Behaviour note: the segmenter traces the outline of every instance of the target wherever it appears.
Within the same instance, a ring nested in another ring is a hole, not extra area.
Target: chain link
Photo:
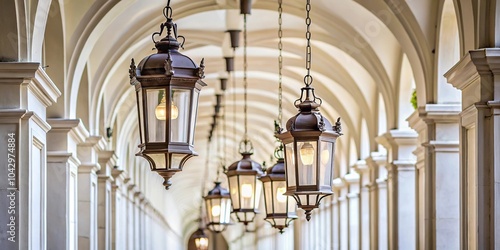
[[[283,61],[283,57],[282,53],[283,49],[282,36],[283,38],[282,21],[282,0],[278,0],[278,14],[279,12],[278,21],[279,26],[278,33],[278,39],[279,37],[278,44],[279,55],[278,58],[279,68],[278,70],[279,78],[278,82],[279,88],[278,94],[279,92],[279,109],[278,120],[278,124],[281,128],[282,124],[282,115],[283,117],[282,110],[282,77]]]
[[[307,74],[304,78],[304,82],[307,87],[308,87],[312,84],[313,80],[313,79],[310,73],[311,71],[312,52],[311,43],[311,33],[310,28],[312,21],[310,16],[311,6],[310,0],[307,0],[306,7],[306,17],[305,21],[306,25],[306,38],[307,42],[306,49],[306,64]]]
[[[236,76],[235,71],[232,71],[231,73],[233,89],[233,106],[232,104],[233,110],[233,138],[236,138],[236,98]],[[239,148],[235,147],[234,155],[233,158],[237,158],[238,154],[238,149]]]

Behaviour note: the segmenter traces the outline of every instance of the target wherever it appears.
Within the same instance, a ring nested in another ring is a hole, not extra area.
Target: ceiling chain
[[[278,0],[278,14],[279,12],[278,21],[279,26],[278,33],[278,39],[279,37],[278,44],[279,55],[278,58],[279,68],[278,72],[279,78],[278,83],[279,89],[278,94],[279,92],[279,105],[278,124],[280,128],[282,125],[282,115],[283,117],[282,110],[282,80],[283,58],[283,54],[282,56],[283,49],[282,36],[283,38],[282,21],[282,0]]]
[[[306,38],[307,42],[306,51],[306,64],[307,74],[304,78],[304,82],[307,87],[308,87],[312,84],[313,80],[313,78],[310,73],[312,56],[311,41],[311,33],[310,28],[312,21],[310,17],[311,5],[310,0],[307,0],[306,7],[306,17],[305,21],[306,25]]]
[[[247,84],[248,86],[247,77],[247,70],[248,66],[247,61],[247,14],[244,14],[244,49],[243,53],[244,61],[243,59],[244,79],[244,107],[244,140],[248,140],[247,116]]]

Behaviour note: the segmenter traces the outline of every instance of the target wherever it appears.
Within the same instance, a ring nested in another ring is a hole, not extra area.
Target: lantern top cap
[[[172,15],[172,9],[170,6],[170,0],[163,11],[166,21],[160,24],[160,31],[152,33],[152,39],[158,52],[148,56],[141,60],[136,69],[132,74],[131,77],[136,76],[161,75],[187,77],[204,78],[204,60],[202,59],[199,68],[197,65],[191,58],[179,52],[179,48],[182,48],[185,41],[184,37],[177,34],[177,25],[173,22]],[[159,40],[155,40],[155,36],[161,36],[166,28],[166,36]],[[182,38],[182,43],[178,42],[178,38]]]
[[[242,158],[241,160],[235,162],[228,167],[228,172],[235,171],[256,171],[258,175],[262,175],[263,174],[262,167],[259,163],[251,159],[252,152],[241,152]]]
[[[213,195],[228,196],[229,196],[229,191],[221,186],[221,182],[217,182],[219,181],[215,182],[215,187],[211,190],[208,193],[209,196]]]
[[[274,175],[284,175],[285,173],[285,167],[284,160],[285,159],[281,158],[279,159],[278,159],[276,164],[275,164],[271,167],[266,170],[266,172],[269,176],[269,174]]]
[[[303,88],[302,87],[301,97],[295,101],[295,106],[299,109],[299,113],[288,120],[286,124],[286,128],[288,131],[309,132],[314,131],[335,133],[342,136],[341,130],[341,126],[340,117],[337,121],[333,127],[329,120],[320,113],[319,108],[322,102],[321,99],[316,97],[314,93],[314,89],[308,86]]]

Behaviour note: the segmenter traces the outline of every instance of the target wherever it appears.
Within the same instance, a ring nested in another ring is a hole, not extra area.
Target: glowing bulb
[[[321,162],[324,166],[325,165],[329,162],[329,158],[330,154],[329,155],[329,150],[325,149],[326,150],[322,150],[321,155]]]
[[[307,142],[303,144],[300,150],[300,157],[303,164],[304,165],[312,165],[314,161],[314,159],[315,151],[313,147],[310,143]]]
[[[214,207],[213,205],[211,212],[213,217],[221,216],[220,215],[221,211],[221,207],[219,205],[215,205]]]
[[[157,106],[155,110],[155,114],[157,119],[160,120],[166,120],[167,115],[166,108],[166,100],[164,95],[161,101]],[[177,119],[178,117],[179,111],[177,106],[172,102],[171,105],[171,119]]]
[[[159,120],[166,120],[166,102],[165,97],[164,95],[161,101],[156,108],[155,111],[156,118]]]
[[[283,194],[286,192],[286,188],[284,187],[279,187],[278,189],[277,187],[276,198],[277,196],[277,201],[282,203],[287,201],[287,197]]]
[[[251,184],[243,184],[242,187],[242,194],[243,198],[251,198],[253,193],[253,189]]]
[[[203,250],[208,249],[208,238],[201,237],[203,238],[199,238],[195,239],[195,244],[198,250]]]

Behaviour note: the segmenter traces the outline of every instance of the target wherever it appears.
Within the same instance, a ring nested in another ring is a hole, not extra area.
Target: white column
[[[47,171],[48,169],[47,181],[47,249],[77,249],[78,237],[77,219],[78,215],[78,194],[77,190],[78,184],[78,167],[81,163],[77,158],[76,151],[77,145],[85,140],[85,133],[80,120],[58,119],[48,119],[51,128],[47,136],[47,143],[48,147],[47,156]]]
[[[417,245],[416,216],[416,175],[415,170],[416,158],[413,152],[416,148],[417,142],[417,135],[414,131],[398,130],[391,130],[391,131],[377,138],[377,141],[387,148],[388,152],[388,197],[389,205],[388,209],[389,213],[389,249],[398,249],[403,247],[406,249],[415,249]]]
[[[387,241],[388,243],[387,234],[387,191],[386,186],[387,172],[386,167],[387,155],[377,152],[372,152],[370,156],[366,159],[369,175],[369,182],[368,186],[369,190],[369,200],[370,202],[369,207],[370,213],[369,217],[370,221],[370,249],[387,249]]]
[[[113,151],[104,150],[98,152],[98,156],[99,164],[102,168],[97,172],[98,178],[98,249],[111,249],[112,219],[112,213],[111,209],[112,205],[112,183],[113,179],[111,171],[116,164],[117,158]]]
[[[46,121],[46,108],[56,102],[60,94],[57,88],[38,63],[11,62],[13,63],[0,62],[0,231],[2,235],[0,239],[0,249],[46,249],[48,236],[47,231],[46,209],[47,199],[47,171],[46,136],[51,127]]]
[[[462,111],[460,117],[460,190],[461,209],[460,213],[461,239],[460,245],[464,248],[471,249],[500,249],[500,90],[500,48],[487,48],[471,51],[445,75],[450,83],[462,91]]]
[[[349,214],[347,196],[348,191],[346,186],[340,190],[339,195],[338,201],[339,201],[339,210],[340,224],[339,222],[340,230],[340,248],[341,250],[345,250],[349,249]]]
[[[334,190],[334,195],[332,205],[332,219],[331,223],[332,229],[332,249],[337,250],[341,249],[340,248],[340,203],[339,199],[340,195],[340,191],[343,187],[344,185],[343,181],[339,178],[335,178],[333,182]]]
[[[87,138],[85,142],[78,145],[78,157],[82,163],[78,168],[78,236],[78,247],[84,249],[97,250],[98,246],[98,189],[97,176],[96,172],[100,169],[100,165],[97,162],[97,156],[95,146],[99,141],[101,137],[91,137],[93,136]]]
[[[345,175],[344,179],[348,187],[348,192],[346,196],[348,203],[348,211],[349,245],[349,249],[360,249],[360,202],[359,198],[360,184],[360,177],[358,173],[353,170],[352,169],[350,173]]]
[[[370,172],[367,163],[363,160],[359,160],[354,167],[354,168],[359,175],[360,183],[360,192],[359,197],[360,216],[359,220],[360,232],[360,245],[359,249],[370,249],[371,238],[370,229],[370,218],[371,214],[370,207]]]
[[[461,109],[460,105],[428,104],[411,115],[408,120],[413,128],[418,131],[420,144],[424,146],[414,151],[417,156],[418,183],[419,233],[419,249],[460,249],[460,199],[459,136],[459,114]]]
[[[111,191],[111,249],[125,249],[126,244],[124,244],[125,238],[123,233],[126,226],[126,224],[122,219],[124,212],[123,210],[126,204],[122,195],[124,176],[124,171],[114,168],[111,171],[111,173],[113,180]]]

